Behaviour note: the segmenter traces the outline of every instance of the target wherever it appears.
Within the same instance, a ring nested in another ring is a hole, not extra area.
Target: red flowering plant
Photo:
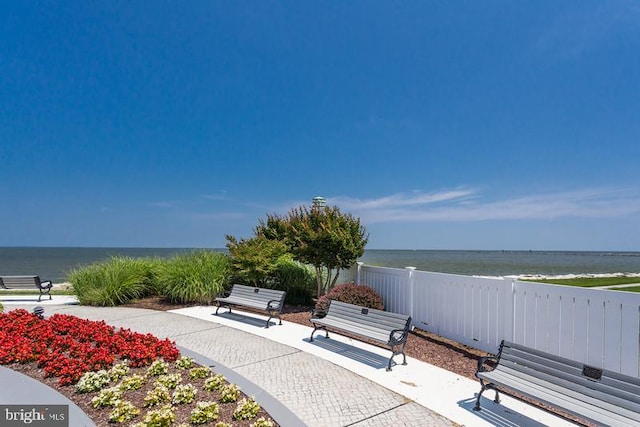
[[[22,308],[6,313],[0,313],[0,364],[37,362],[39,367],[49,376],[59,377],[59,385],[75,384],[85,372],[110,368],[118,360],[127,360],[132,367],[148,366],[156,359],[161,358],[169,362],[174,361],[181,355],[174,343],[166,339],[160,340],[152,335],[133,332],[128,329],[116,329],[102,321],[93,321],[63,314],[55,314],[47,319],[41,319]]]

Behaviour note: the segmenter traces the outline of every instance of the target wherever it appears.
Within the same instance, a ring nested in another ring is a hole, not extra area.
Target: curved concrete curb
[[[69,426],[77,427],[95,427],[96,425],[85,412],[65,396],[49,386],[30,377],[6,367],[0,365],[0,382],[3,386],[0,392],[0,404],[5,405],[68,405],[69,409]]]
[[[281,427],[303,427],[307,425],[304,422],[283,404],[261,388],[244,377],[223,365],[207,357],[183,347],[178,346],[182,355],[193,358],[200,365],[210,367],[214,372],[224,375],[229,382],[236,385],[248,396],[253,398]]]

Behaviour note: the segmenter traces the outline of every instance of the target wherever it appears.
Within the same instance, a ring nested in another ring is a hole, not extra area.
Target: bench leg
[[[269,321],[276,315],[279,320],[279,325],[282,325],[282,322],[280,314],[278,311],[270,310],[269,312],[268,310],[269,316],[268,320],[267,318],[266,328],[269,328]]]
[[[313,336],[314,334],[317,330],[324,329],[325,331],[326,336],[324,337],[329,338],[328,329],[327,331],[326,327],[322,326],[319,327],[314,324],[314,328],[311,334],[310,341],[311,342],[313,342]]]
[[[40,294],[38,300],[38,302],[40,302],[43,295],[48,295],[50,300],[52,300],[52,295],[50,293],[50,289],[48,289],[45,291],[42,290],[44,289],[40,289]]]
[[[494,402],[497,404],[501,403],[500,402],[499,393],[497,389],[493,387],[492,388],[490,384],[485,385],[483,384],[480,391],[477,396],[476,403],[473,409],[475,411],[479,411],[481,410],[480,401],[481,397],[485,390],[489,389],[493,389],[495,391],[495,395]]]
[[[225,306],[227,307],[229,311],[227,312],[231,313],[231,306],[229,305],[219,304],[221,303],[217,302],[217,307],[215,313],[215,315],[218,315],[218,311],[221,307]]]

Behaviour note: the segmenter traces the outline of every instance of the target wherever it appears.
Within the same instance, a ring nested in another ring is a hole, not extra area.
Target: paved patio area
[[[194,307],[164,312],[123,307],[110,308],[86,307],[56,301],[44,302],[45,315],[61,312],[92,319],[173,340],[180,346],[204,357],[213,368],[228,369],[239,376],[235,382],[246,387],[255,386],[256,398],[283,426],[305,424],[312,427],[363,426],[450,426],[455,424],[470,426],[568,426],[574,424],[506,396],[502,396],[502,405],[493,404],[491,394],[483,402],[483,411],[476,412],[472,410],[479,383],[409,357],[407,366],[396,365],[391,373],[385,370],[390,351],[333,334],[326,340],[321,333],[311,344],[309,338],[312,328],[288,322],[264,329],[264,317],[240,311],[214,316],[212,307]],[[31,310],[37,303],[3,301],[6,310],[21,307]],[[0,401],[4,401],[8,391],[0,390]]]

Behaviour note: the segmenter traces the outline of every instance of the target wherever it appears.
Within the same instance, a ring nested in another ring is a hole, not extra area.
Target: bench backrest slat
[[[353,321],[363,328],[367,328],[373,331],[382,331],[389,332],[396,329],[403,330],[408,330],[410,323],[411,316],[369,308],[364,310],[363,314],[363,307],[334,300],[332,300],[327,311],[326,317],[334,317],[348,322]]]
[[[41,283],[39,276],[0,276],[0,286],[7,289],[14,288],[29,288],[38,287]]]
[[[284,302],[285,291],[270,289],[234,284],[229,295],[260,303],[267,303],[273,300],[278,301],[281,309]]]

